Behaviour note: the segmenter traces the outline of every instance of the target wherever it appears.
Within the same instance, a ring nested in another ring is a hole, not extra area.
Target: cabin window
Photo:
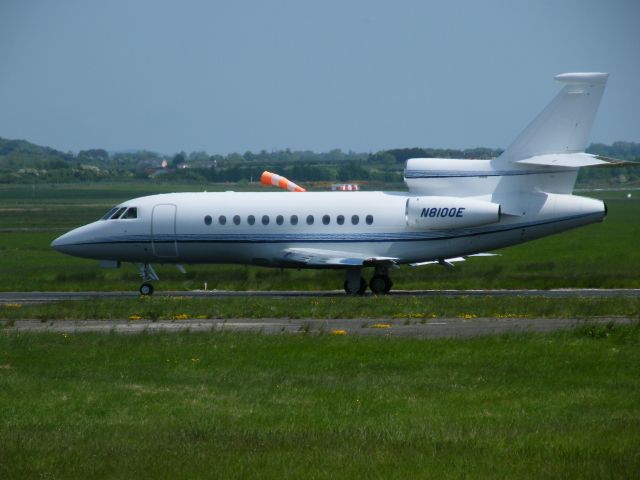
[[[126,209],[126,207],[121,207],[112,215],[110,219],[113,220],[118,219]]]
[[[263,215],[262,218],[262,224],[266,226],[267,225],[269,224],[270,220],[270,219],[268,215]]]
[[[235,225],[239,225],[241,222],[241,217],[239,215],[235,215],[233,218],[233,222]]]
[[[247,218],[247,223],[250,225],[254,225],[255,223],[255,216],[253,215],[249,215]]]
[[[284,219],[282,215],[278,215],[276,218],[276,221],[277,225],[282,225],[284,221]]]
[[[137,207],[131,207],[122,215],[121,219],[136,219],[137,217]]]
[[[212,221],[212,217],[210,215],[206,215],[204,218],[204,222],[207,226],[211,225]]]
[[[325,225],[328,225],[330,222],[330,216],[328,215],[323,215],[322,219],[322,223]]]
[[[314,223],[314,219],[313,215],[308,215],[306,219],[306,223],[309,225],[312,225]]]
[[[367,215],[365,219],[367,225],[371,225],[373,223],[374,219],[373,220],[373,215]]]
[[[293,215],[290,217],[290,221],[291,225],[297,225],[298,223],[298,217],[297,215]]]
[[[220,215],[218,220],[220,225],[225,225],[226,223],[226,216],[222,215]]]
[[[343,215],[339,215],[336,217],[336,221],[338,225],[343,225],[345,220],[345,217]]]
[[[110,218],[118,209],[118,207],[115,207],[110,210],[103,216],[102,216],[100,220],[106,220]]]
[[[354,225],[358,225],[359,221],[359,216],[357,215],[352,215],[351,219],[351,223]]]

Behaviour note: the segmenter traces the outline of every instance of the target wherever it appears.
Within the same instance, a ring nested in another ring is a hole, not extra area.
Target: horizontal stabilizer
[[[596,166],[597,167],[617,167],[636,164],[633,162],[619,160],[606,157],[582,153],[575,153],[573,154],[558,154],[540,155],[517,161],[514,163],[528,165],[553,166],[567,168],[575,168]]]

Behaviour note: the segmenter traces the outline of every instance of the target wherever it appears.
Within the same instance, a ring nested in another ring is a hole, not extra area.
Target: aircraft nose
[[[89,248],[87,243],[91,241],[95,233],[94,225],[89,224],[70,231],[58,237],[51,242],[51,247],[56,250],[63,253],[74,256],[85,256]]]
[[[63,253],[69,253],[69,249],[72,243],[70,238],[71,236],[69,231],[53,240],[50,245],[52,249],[59,251]]]

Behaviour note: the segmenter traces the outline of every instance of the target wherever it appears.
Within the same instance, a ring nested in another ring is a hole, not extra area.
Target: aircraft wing
[[[288,262],[313,266],[341,266],[345,267],[352,266],[360,266],[382,264],[394,265],[398,259],[393,257],[372,257],[365,254],[361,254],[350,252],[345,252],[323,249],[299,248],[289,248],[284,250],[282,260]]]

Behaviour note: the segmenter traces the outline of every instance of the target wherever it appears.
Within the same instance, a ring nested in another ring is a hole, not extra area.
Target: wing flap
[[[288,248],[283,251],[282,261],[307,265],[312,266],[335,266],[339,267],[360,266],[380,264],[395,264],[398,259],[394,257],[371,256],[350,252],[345,252],[323,249],[293,248]]]
[[[464,262],[467,258],[472,257],[485,257],[498,256],[501,254],[489,253],[479,253],[462,257],[444,258],[436,260],[423,262],[419,262],[408,264],[412,267],[415,267],[434,264],[438,264],[446,267],[453,268],[455,263]]]

